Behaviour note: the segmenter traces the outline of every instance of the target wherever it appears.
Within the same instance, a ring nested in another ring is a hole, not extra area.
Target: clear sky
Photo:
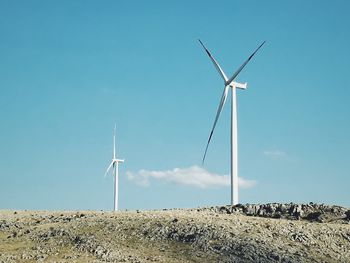
[[[117,150],[119,157],[127,160],[120,167],[120,209],[148,209],[229,204],[230,200],[230,189],[226,182],[229,173],[230,129],[229,101],[225,106],[209,148],[205,165],[201,167],[201,161],[223,88],[222,80],[197,41],[200,37],[228,74],[232,74],[262,41],[267,40],[265,45],[238,77],[237,81],[248,82],[248,90],[238,92],[239,175],[247,186],[240,191],[241,203],[290,202],[317,202],[350,206],[350,50],[350,1],[82,1],[20,1],[0,0],[0,209],[111,209],[113,205],[113,176],[102,177],[112,157],[112,135],[114,123],[117,122]]]

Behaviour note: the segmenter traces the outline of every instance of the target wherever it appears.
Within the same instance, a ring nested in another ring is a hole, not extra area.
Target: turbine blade
[[[115,123],[113,138],[113,159],[115,159],[116,151],[115,147],[116,148],[115,144],[116,142],[115,143],[116,131],[116,125]]]
[[[108,173],[114,162],[112,161],[108,167],[104,175],[105,178]]]
[[[227,82],[226,80],[226,85],[229,85],[238,75],[246,65],[252,58],[257,52],[265,43],[267,41],[263,41],[261,45],[252,53],[249,57],[232,76]]]
[[[215,67],[221,76],[224,80],[226,83],[228,79],[226,75],[222,69],[219,64],[215,59],[204,45],[200,39],[198,39],[200,43],[210,58]]]
[[[210,142],[215,128],[220,115],[226,101],[227,96],[229,88],[229,86],[225,86],[220,102],[215,119],[212,129],[210,133],[210,134],[206,147],[204,155],[202,160],[202,164],[204,164],[205,159]]]

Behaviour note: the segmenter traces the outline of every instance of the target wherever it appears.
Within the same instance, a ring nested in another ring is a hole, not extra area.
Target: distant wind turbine
[[[208,148],[210,142],[215,128],[221,112],[223,108],[228,94],[229,88],[232,88],[231,105],[231,205],[235,205],[238,204],[238,161],[237,138],[237,120],[236,97],[236,89],[247,89],[247,83],[242,84],[234,81],[238,75],[246,65],[263,45],[264,45],[265,41],[257,48],[229,79],[228,79],[226,75],[218,63],[201,41],[202,40],[198,40],[210,58],[212,62],[224,81],[224,88],[223,92],[216,115],[215,119],[206,147],[202,162],[204,164]]]
[[[116,124],[114,128],[113,141],[113,155],[112,160],[106,171],[105,176],[108,174],[109,170],[113,167],[114,183],[115,181],[114,188],[114,211],[117,211],[118,209],[118,173],[119,163],[123,163],[125,161],[122,159],[117,159],[116,156],[116,138],[115,140],[116,134]]]

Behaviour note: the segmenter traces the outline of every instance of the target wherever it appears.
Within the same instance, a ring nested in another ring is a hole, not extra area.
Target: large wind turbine
[[[247,83],[242,84],[235,81],[235,80],[238,75],[246,65],[263,45],[264,45],[265,41],[258,47],[230,78],[228,78],[221,67],[215,59],[201,41],[202,40],[198,40],[210,58],[212,62],[224,81],[224,88],[223,92],[216,115],[215,119],[206,147],[202,162],[204,165],[204,163],[208,148],[210,142],[215,128],[221,112],[223,108],[228,94],[229,88],[233,89],[232,90],[231,95],[231,205],[235,205],[238,204],[238,162],[237,139],[237,120],[236,97],[236,89],[247,89]]]
[[[116,134],[116,124],[114,128],[113,141],[113,155],[112,160],[106,171],[105,176],[107,175],[109,171],[112,167],[113,166],[114,183],[114,211],[117,211],[118,209],[118,173],[119,163],[123,163],[124,161],[125,160],[116,158],[116,138],[115,140]]]

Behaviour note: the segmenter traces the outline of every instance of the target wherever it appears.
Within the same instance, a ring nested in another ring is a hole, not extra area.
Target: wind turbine
[[[118,173],[119,163],[123,163],[124,161],[125,160],[116,158],[116,139],[115,141],[116,133],[116,124],[114,128],[113,141],[113,155],[112,160],[106,171],[105,176],[108,174],[109,170],[113,167],[114,183],[114,211],[117,211],[118,209]]]
[[[223,108],[228,94],[229,88],[233,89],[232,90],[231,95],[231,205],[235,205],[238,204],[238,161],[237,138],[237,120],[236,97],[236,89],[241,89],[245,90],[247,87],[247,83],[242,84],[235,81],[235,80],[238,75],[246,65],[263,45],[264,45],[265,41],[258,47],[230,78],[228,78],[221,67],[215,59],[201,41],[202,40],[198,40],[210,58],[212,62],[224,81],[224,88],[223,92],[216,115],[215,119],[206,147],[202,162],[204,164],[208,148],[210,142],[215,128],[221,112]]]

